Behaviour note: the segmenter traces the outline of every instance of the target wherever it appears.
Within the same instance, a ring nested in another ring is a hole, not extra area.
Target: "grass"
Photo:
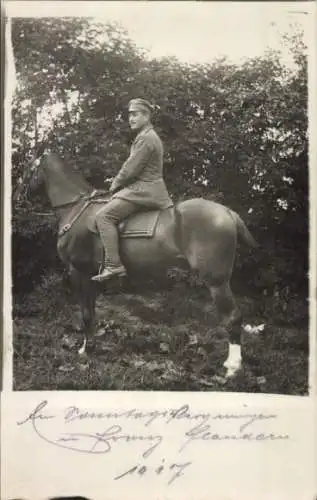
[[[238,302],[245,315],[245,322],[253,324],[265,323],[265,330],[257,335],[244,333],[242,353],[245,361],[242,371],[225,385],[212,379],[213,375],[220,373],[222,364],[227,355],[227,338],[224,332],[217,324],[208,293],[204,288],[197,286],[188,287],[185,281],[168,280],[162,283],[127,284],[99,297],[97,304],[98,334],[96,349],[85,362],[80,360],[76,349],[82,336],[73,329],[74,318],[79,317],[79,310],[59,275],[49,275],[31,294],[15,297],[14,330],[14,390],[134,390],[254,392],[305,395],[308,390],[308,338],[306,305],[300,300],[282,307],[272,299],[258,301],[238,297]]]

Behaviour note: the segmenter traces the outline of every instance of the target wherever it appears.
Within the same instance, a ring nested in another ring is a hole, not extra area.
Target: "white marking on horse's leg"
[[[82,343],[82,345],[78,351],[79,356],[80,355],[84,355],[86,352],[87,338],[85,334],[83,345]]]
[[[233,344],[229,343],[229,349],[228,356],[226,360],[223,365],[226,370],[226,378],[230,378],[234,376],[237,372],[239,370],[240,370],[242,365],[241,346],[237,344]]]

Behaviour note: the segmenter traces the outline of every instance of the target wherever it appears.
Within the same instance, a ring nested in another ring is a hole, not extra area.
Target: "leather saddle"
[[[162,210],[155,209],[151,210],[141,211],[133,214],[119,224],[119,233],[121,238],[153,238],[157,224],[160,214]],[[98,230],[96,224],[95,216],[90,216],[88,224],[88,229],[94,233],[98,234]]]
[[[161,212],[167,210],[173,209],[173,206],[163,209],[150,209],[138,212],[130,216],[119,224],[119,233],[121,238],[151,238],[154,236],[157,223]],[[107,203],[110,199],[99,195],[96,189],[91,195],[83,198],[81,206],[70,213],[68,218],[60,228],[58,235],[61,237],[70,230],[75,222],[88,210],[90,211],[87,222],[87,226],[88,230],[98,235],[98,231],[96,223],[96,215],[103,205]]]

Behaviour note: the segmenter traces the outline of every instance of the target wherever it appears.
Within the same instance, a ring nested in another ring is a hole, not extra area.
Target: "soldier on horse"
[[[104,266],[100,273],[94,276],[91,280],[98,281],[104,281],[115,275],[122,276],[127,274],[119,255],[119,243],[118,226],[122,220],[139,211],[149,209],[163,209],[171,207],[173,203],[168,193],[163,177],[163,145],[151,123],[151,116],[152,106],[148,101],[140,98],[129,101],[129,122],[131,129],[138,132],[132,145],[130,155],[114,179],[110,188],[111,200],[96,214],[96,223],[104,249]]]
[[[112,183],[110,197],[98,197],[95,190],[82,176],[79,171],[65,164],[57,154],[46,153],[31,168],[30,191],[34,192],[43,186],[59,218],[59,228],[57,242],[58,253],[67,268],[80,302],[84,338],[79,353],[83,354],[94,346],[96,329],[95,318],[96,282],[102,282],[115,275],[146,273],[162,268],[183,264],[198,273],[208,288],[220,323],[229,334],[228,355],[222,366],[226,369],[226,378],[234,375],[241,366],[242,358],[241,351],[242,315],[235,303],[230,284],[238,241],[242,242],[251,247],[255,247],[256,243],[242,219],[236,212],[221,204],[201,198],[190,199],[173,204],[163,180],[163,149],[161,141],[151,125],[151,105],[143,99],[133,99],[129,105],[129,120],[131,128],[138,132],[131,149],[131,153]],[[150,237],[140,230],[152,218],[155,222]]]

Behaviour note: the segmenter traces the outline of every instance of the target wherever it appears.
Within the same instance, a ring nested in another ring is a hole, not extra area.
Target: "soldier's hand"
[[[119,187],[116,183],[112,183],[109,189],[110,194],[114,194],[119,188]]]

